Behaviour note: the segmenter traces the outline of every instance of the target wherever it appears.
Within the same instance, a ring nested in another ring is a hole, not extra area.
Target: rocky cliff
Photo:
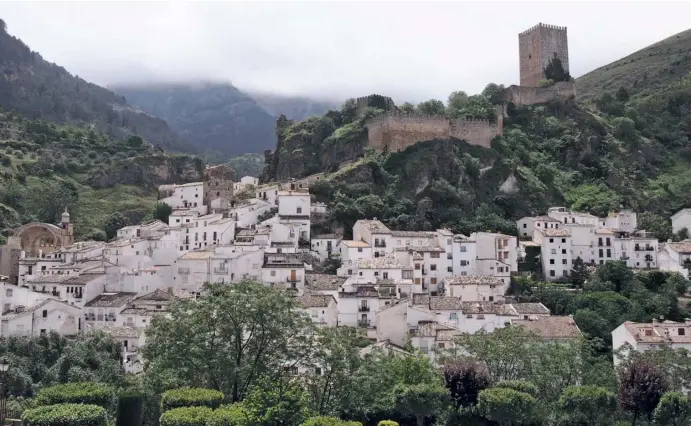
[[[141,156],[131,159],[118,160],[106,168],[93,174],[89,180],[90,187],[99,188],[106,188],[118,185],[133,185],[152,190],[163,184],[179,184],[202,181],[204,165],[200,158],[180,155],[172,156],[157,154],[158,155]]]

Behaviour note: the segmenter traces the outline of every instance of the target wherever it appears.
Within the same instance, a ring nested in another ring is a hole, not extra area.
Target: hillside
[[[647,89],[653,89],[662,87],[680,79],[691,72],[691,29],[672,36],[654,44],[612,63],[599,68],[588,73],[576,80],[576,91],[578,100],[582,102],[594,101],[603,93],[607,91],[615,91],[624,86],[631,95]]]
[[[248,92],[248,95],[270,114],[275,117],[283,115],[292,120],[303,120],[311,116],[320,116],[333,109],[337,109],[341,106],[339,102],[311,99],[307,97],[291,96],[285,96],[267,93],[252,92]]]
[[[127,101],[141,109],[166,120],[172,128],[193,144],[193,150],[200,152],[218,161],[250,152],[258,153],[271,148],[275,143],[274,127],[276,119],[261,107],[251,98],[230,84],[203,83],[199,84],[159,84],[115,87],[114,90],[125,97]]]
[[[198,158],[182,155],[168,155],[135,135],[124,140],[116,140],[102,133],[68,125],[60,125],[42,120],[29,120],[17,113],[0,112],[0,241],[13,228],[32,221],[55,223],[66,207],[71,214],[78,238],[104,238],[103,231],[108,218],[119,213],[132,223],[137,223],[150,213],[156,200],[157,186],[164,183],[182,183],[202,180],[203,164]]]
[[[133,134],[168,149],[180,151],[188,151],[185,145],[163,120],[138,110],[128,105],[123,97],[71,74],[61,67],[46,61],[37,53],[32,51],[20,40],[7,33],[5,23],[0,19],[0,108],[19,112],[31,119],[39,118],[64,123],[83,125],[93,125],[98,130],[114,138],[123,139]]]
[[[596,108],[571,101],[521,107],[509,103],[503,136],[495,138],[489,150],[454,139],[422,142],[400,152],[389,154],[375,152],[367,148],[366,118],[384,113],[371,105],[362,116],[355,116],[352,102],[347,102],[342,110],[299,122],[278,122],[276,151],[267,156],[262,180],[296,177],[322,172],[327,176],[313,186],[318,198],[331,206],[330,226],[349,229],[358,217],[377,217],[393,228],[427,230],[444,226],[461,233],[492,230],[515,233],[514,220],[527,215],[543,214],[548,206],[563,205],[602,216],[615,209],[629,208],[648,213],[640,217],[642,225],[665,239],[670,233],[667,217],[678,209],[691,205],[691,176],[688,172],[691,162],[691,75],[629,96],[628,91],[606,92],[599,97]],[[434,114],[454,115],[456,106],[432,100],[414,107],[419,114],[436,105]],[[493,106],[488,95],[496,85],[490,85],[483,93],[463,100],[466,110],[468,104]]]

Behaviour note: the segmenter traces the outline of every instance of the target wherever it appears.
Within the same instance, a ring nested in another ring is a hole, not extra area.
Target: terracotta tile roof
[[[375,219],[371,220],[359,220],[354,224],[356,225],[360,224],[367,229],[372,233],[379,234],[391,234],[390,229],[384,225],[381,221]]]
[[[369,244],[363,241],[347,240],[342,240],[341,243],[342,244],[347,247],[352,248],[369,248],[370,246]]]
[[[685,240],[681,242],[677,242],[667,243],[666,245],[668,246],[675,251],[682,254],[691,254],[691,240]]]
[[[379,292],[374,288],[376,287],[369,285],[371,286],[358,286],[354,292],[339,292],[338,295],[339,298],[379,298]]]
[[[358,259],[352,262],[355,264],[361,269],[412,269],[401,264],[395,257],[391,256],[383,256],[381,257],[376,257],[368,259]]]
[[[483,302],[476,301],[472,302],[462,302],[461,310],[465,314],[490,314],[506,316],[516,316],[518,315],[512,305],[508,304],[493,302]]]
[[[667,321],[660,323],[641,323],[625,322],[624,325],[629,332],[635,338],[637,342],[651,344],[682,343],[691,343],[691,326],[685,323]],[[684,329],[684,335],[679,335],[679,329]]]
[[[542,232],[545,236],[552,237],[568,237],[571,235],[569,231],[569,230],[561,228],[553,229],[545,229],[537,228],[538,231]]]
[[[176,297],[172,294],[162,289],[158,289],[153,292],[143,295],[134,299],[134,302],[139,301],[168,301],[168,302],[176,300]]]
[[[442,340],[446,341],[451,340],[461,333],[461,330],[433,321],[420,321],[416,326],[412,327],[409,331],[411,337],[434,337],[438,340]]]
[[[544,215],[543,216],[539,216],[531,217],[530,218],[536,221],[547,222],[559,222],[559,220],[557,220],[548,216]]]
[[[113,337],[136,338],[140,337],[144,329],[133,327],[120,326],[122,327],[106,327],[98,330],[104,331],[102,332]]]
[[[525,320],[521,319],[511,320],[511,325],[524,327],[527,330],[535,333],[544,339],[549,340],[576,339],[582,334],[571,316],[551,316],[549,317],[538,317],[537,319]]]
[[[433,238],[436,236],[434,232],[414,231],[400,231],[392,230],[391,233],[393,237],[399,237],[422,238]]]
[[[342,237],[342,235],[336,234],[321,234],[319,235],[313,236],[312,239],[341,239]]]
[[[311,294],[300,297],[296,301],[304,308],[309,308],[320,307],[327,308],[331,302],[335,300],[333,296],[329,295]]]
[[[49,298],[33,306],[27,308],[20,312],[14,311],[9,311],[0,317],[2,320],[6,320],[20,317],[29,313],[29,314],[38,310],[42,308],[51,303],[58,304],[62,309],[80,310],[78,308],[56,299]]]
[[[346,277],[340,277],[335,275],[321,274],[305,274],[305,287],[311,290],[319,290],[326,291],[330,290],[334,291],[339,289],[340,287],[347,279]]]
[[[520,315],[534,314],[535,315],[550,315],[550,310],[541,303],[514,303],[510,305],[516,310],[516,312]]]
[[[86,307],[119,307],[124,305],[130,302],[135,297],[137,293],[131,292],[118,292],[116,293],[104,293],[98,296],[85,304]]]
[[[438,296],[429,296],[425,294],[413,294],[412,303],[414,305],[420,305],[433,311],[448,310],[461,310],[462,306],[462,302],[460,298],[456,297]]]
[[[504,285],[503,281],[497,277],[493,276],[454,276],[444,278],[444,282],[448,285]]]

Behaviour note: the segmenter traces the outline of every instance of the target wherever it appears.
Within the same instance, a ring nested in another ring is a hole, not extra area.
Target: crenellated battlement
[[[519,37],[526,35],[540,28],[554,29],[555,30],[567,32],[567,27],[563,26],[559,26],[547,24],[539,23],[538,24],[534,26],[529,29],[519,33]]]

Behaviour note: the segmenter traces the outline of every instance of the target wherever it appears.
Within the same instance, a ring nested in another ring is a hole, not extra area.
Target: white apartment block
[[[665,347],[673,349],[684,349],[691,352],[691,321],[681,322],[666,321],[662,322],[644,323],[625,322],[612,331],[612,337],[614,357],[614,362],[617,366],[630,350],[641,352],[655,349]]]
[[[338,304],[336,299],[333,295],[315,294],[309,294],[298,298],[297,301],[304,311],[311,319],[314,325],[318,327],[334,327],[338,326]]]
[[[674,233],[678,233],[680,231],[685,228],[689,231],[691,231],[691,209],[685,208],[671,216],[672,228]]]
[[[265,253],[263,264],[261,271],[261,281],[266,284],[276,288],[284,289],[298,296],[304,295],[305,273],[305,266],[302,255],[297,253]]]
[[[568,229],[536,229],[534,235],[534,242],[541,244],[541,256],[542,266],[546,280],[552,281],[569,277],[572,268],[571,251],[571,236]]]
[[[660,270],[679,273],[687,279],[691,278],[688,271],[691,269],[691,240],[685,240],[681,242],[670,242],[662,244],[658,253],[659,265]]]
[[[81,312],[79,308],[55,299],[48,298],[38,303],[28,307],[18,306],[13,310],[3,313],[1,317],[0,336],[4,337],[11,336],[37,336],[47,334],[54,331],[62,335],[75,335],[79,333],[80,329]]]
[[[262,280],[262,265],[264,261],[264,251],[258,246],[239,246],[210,247],[186,253],[177,260],[177,272],[173,281],[176,288],[191,292],[199,292],[205,283],[232,283],[241,281],[245,279]]]
[[[356,241],[364,241],[373,247],[373,253],[374,257],[384,256],[388,253],[392,252],[394,248],[393,242],[392,231],[376,218],[372,220],[358,220],[353,227],[353,239]]]
[[[207,209],[203,202],[204,198],[203,195],[204,193],[203,182],[195,182],[191,183],[178,185],[163,185],[159,186],[159,201],[167,204],[175,210],[184,209],[194,210],[200,214],[205,214]]]
[[[455,276],[445,278],[442,282],[441,290],[442,295],[457,298],[462,301],[474,302],[483,301],[502,301],[510,284],[495,276]]]
[[[338,253],[338,246],[342,239],[342,236],[338,234],[322,234],[318,235],[312,236],[311,241],[311,251],[315,254],[322,260],[330,258],[334,253]]]
[[[374,257],[371,245],[363,241],[351,240],[341,240],[338,246],[338,250],[343,264],[363,259],[370,259]]]

